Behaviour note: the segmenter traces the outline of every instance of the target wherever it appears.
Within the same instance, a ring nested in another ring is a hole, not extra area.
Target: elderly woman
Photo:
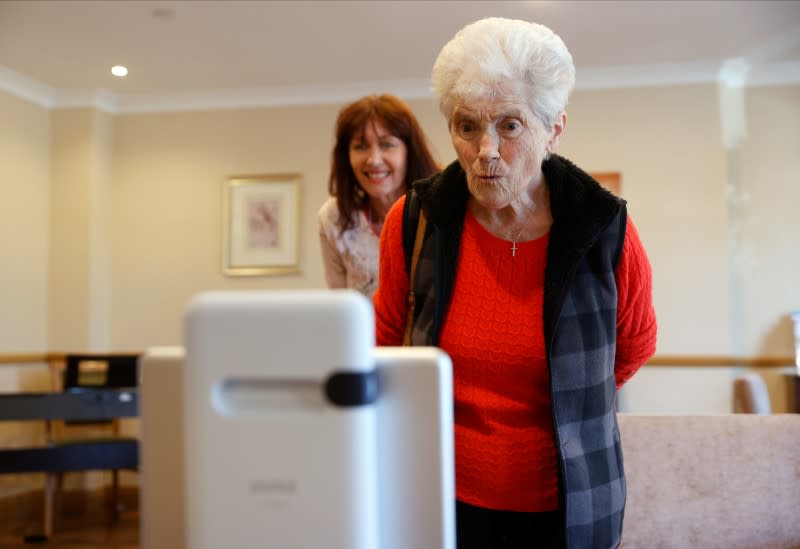
[[[619,545],[625,500],[625,480],[615,409],[616,392],[654,352],[656,336],[649,261],[623,201],[609,193],[577,166],[554,153],[566,127],[566,103],[575,80],[572,59],[562,40],[544,25],[490,17],[466,26],[443,48],[433,68],[433,88],[448,124],[458,160],[438,174],[415,183],[412,190],[389,211],[381,241],[380,284],[374,299],[378,345],[400,345],[408,323],[411,345],[438,345],[452,357],[454,382],[457,548],[542,547],[601,548]]]

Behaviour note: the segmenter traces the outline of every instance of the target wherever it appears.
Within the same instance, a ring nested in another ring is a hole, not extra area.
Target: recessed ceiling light
[[[125,66],[117,65],[118,66],[113,66],[111,69],[111,73],[116,76],[121,77],[127,76],[128,70]]]

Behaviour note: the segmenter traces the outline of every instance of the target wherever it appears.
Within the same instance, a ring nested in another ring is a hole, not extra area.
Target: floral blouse
[[[379,237],[373,232],[366,214],[362,211],[357,212],[356,225],[341,234],[339,223],[339,214],[335,197],[331,197],[323,204],[318,213],[320,241],[326,282],[329,288],[349,288],[357,290],[371,299],[377,287],[378,275],[378,259]]]

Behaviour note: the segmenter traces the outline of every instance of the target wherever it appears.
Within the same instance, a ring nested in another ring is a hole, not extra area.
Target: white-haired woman
[[[378,345],[400,345],[411,307],[410,343],[441,346],[453,359],[458,548],[543,547],[596,548],[619,545],[625,499],[625,482],[615,408],[616,391],[655,352],[656,330],[650,264],[623,200],[612,195],[572,162],[554,154],[567,122],[565,108],[576,77],[571,56],[561,39],[544,25],[489,17],[464,27],[441,51],[433,69],[433,88],[448,124],[458,160],[438,174],[415,183],[412,190],[389,211],[381,240],[380,284],[375,299]],[[411,284],[408,279],[417,232],[422,227],[422,238]],[[419,225],[420,210],[428,225]]]

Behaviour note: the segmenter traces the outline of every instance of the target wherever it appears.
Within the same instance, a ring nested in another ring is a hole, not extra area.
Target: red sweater
[[[483,507],[519,511],[546,511],[558,508],[558,475],[542,317],[544,277],[549,234],[529,242],[518,243],[516,257],[511,257],[510,242],[498,238],[485,230],[467,210],[452,298],[440,339],[440,347],[450,355],[454,366],[456,488],[458,500]],[[618,293],[617,352],[615,370],[618,387],[630,378],[655,349],[656,320],[652,306],[650,266],[636,230],[628,217],[626,238],[616,274]],[[378,345],[400,345],[402,338],[408,289],[401,238],[403,198],[388,214],[382,235],[380,283],[375,298]]]

